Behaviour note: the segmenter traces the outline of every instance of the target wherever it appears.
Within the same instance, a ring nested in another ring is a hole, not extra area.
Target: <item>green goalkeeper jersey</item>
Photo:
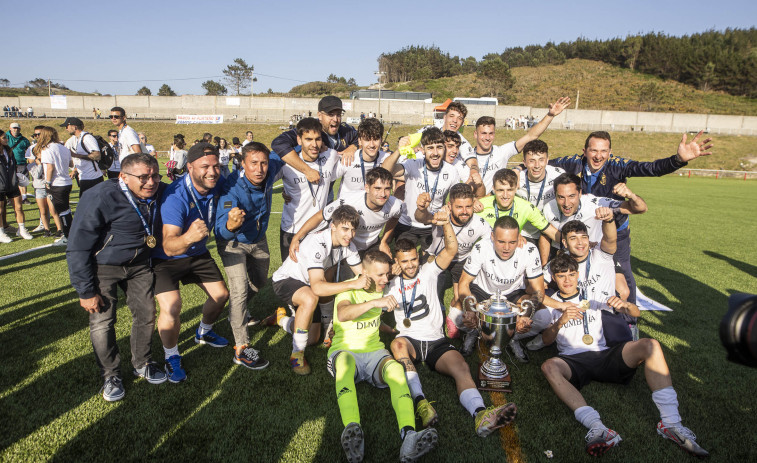
[[[368,292],[361,289],[343,292],[336,296],[334,303],[333,321],[334,333],[332,340],[332,345],[328,352],[328,357],[338,350],[346,350],[357,353],[370,352],[386,348],[380,340],[379,335],[380,317],[382,313],[381,308],[372,308],[353,320],[340,322],[338,318],[338,305],[345,300],[351,304],[358,304],[378,299],[384,296],[382,292]]]

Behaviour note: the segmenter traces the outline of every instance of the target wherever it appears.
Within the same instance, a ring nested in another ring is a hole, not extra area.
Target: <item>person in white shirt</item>
[[[446,319],[447,335],[451,338],[459,337],[459,329],[463,328],[462,314],[459,293],[459,281],[463,272],[463,268],[474,244],[483,238],[488,238],[491,234],[492,230],[486,220],[473,214],[473,203],[475,198],[471,185],[460,183],[450,188],[448,206],[450,210],[450,219],[458,244],[458,249],[450,266],[440,276],[438,284],[440,302],[444,300],[444,294],[448,288],[452,286],[454,296],[450,303],[449,313]],[[444,236],[442,227],[434,225],[432,229],[432,241],[427,253],[432,256],[436,256],[444,248]],[[421,216],[418,209],[416,215],[422,223],[430,223],[433,217],[429,215]]]
[[[254,135],[252,131],[248,130],[246,133],[246,137],[245,139],[242,143],[242,147],[253,141],[254,137]]]
[[[570,102],[569,96],[558,99],[555,103],[549,105],[548,113],[539,123],[535,125],[522,137],[517,140],[500,145],[492,145],[495,137],[496,122],[494,118],[489,116],[480,117],[476,122],[476,128],[474,134],[477,143],[473,153],[476,159],[478,169],[485,186],[486,194],[491,194],[493,190],[493,178],[496,171],[507,167],[508,160],[522,150],[527,143],[538,138],[545,132],[552,120],[564,110]]]
[[[235,152],[232,146],[228,144],[227,140],[224,138],[220,138],[218,146],[219,156],[219,163],[221,167],[221,176],[228,177],[230,173],[229,168],[229,162],[231,161],[232,157]]]
[[[352,241],[361,217],[353,207],[345,205],[334,210],[330,227],[320,232],[308,235],[303,241],[294,259],[288,257],[273,275],[272,280],[274,293],[294,310],[295,316],[290,318],[283,306],[261,323],[271,326],[275,324],[293,335],[290,363],[294,373],[305,376],[311,372],[310,367],[304,355],[305,346],[317,343],[321,332],[321,315],[318,308],[319,298],[331,298],[338,293],[351,289],[368,289],[371,283],[364,275],[356,279],[347,281],[334,281],[344,260],[358,276],[362,271],[361,259]]]
[[[470,185],[473,189],[476,197],[484,196],[485,191],[483,182],[477,169],[471,169],[460,154],[461,142],[462,139],[459,133],[448,130],[443,131],[445,139],[445,161],[457,169],[461,181]]]
[[[372,169],[379,166],[391,172],[400,156],[399,151],[391,154],[379,150],[384,131],[384,126],[378,119],[370,118],[363,121],[359,124],[357,132],[360,148],[355,154],[351,164],[339,163],[336,173],[336,178],[342,178],[337,195],[339,199],[345,199],[347,196],[357,194],[362,196],[366,189],[365,175]]]
[[[74,169],[78,175],[79,181],[80,197],[89,189],[103,181],[103,174],[99,167],[97,162],[101,156],[100,148],[96,139],[91,133],[84,131],[84,124],[80,119],[73,117],[68,117],[60,126],[64,128],[71,136],[65,145],[70,149]]]
[[[648,338],[632,341],[609,348],[604,343],[600,311],[609,308],[636,316],[640,315],[638,307],[613,295],[607,299],[604,307],[587,303],[585,289],[580,282],[581,270],[576,259],[562,252],[549,265],[558,289],[552,296],[553,300],[561,301],[561,309],[552,311],[552,323],[543,333],[545,344],[557,343],[558,355],[542,363],[541,370],[555,393],[571,410],[577,420],[589,430],[585,438],[587,454],[599,457],[622,440],[618,433],[604,425],[598,412],[587,403],[580,391],[582,387],[593,381],[629,384],[639,366],[644,363],[645,379],[652,392],[652,399],[660,413],[660,420],[656,426],[657,433],[666,439],[671,440],[687,452],[698,457],[708,457],[708,452],[698,445],[692,431],[683,425],[679,410],[677,393],[673,387],[669,368],[659,342]],[[588,237],[584,233],[582,241],[588,246]],[[610,270],[610,277],[614,279],[614,271]]]
[[[565,171],[561,168],[548,165],[549,156],[548,145],[543,141],[538,139],[528,142],[523,148],[523,158],[526,169],[519,172],[519,186],[515,194],[528,201],[535,206],[538,210],[543,212],[545,205],[554,198],[554,189],[553,185],[554,179]],[[538,239],[541,234],[531,223],[525,223],[520,233],[533,244],[538,245]]]
[[[529,243],[518,248],[520,234],[518,222],[510,216],[503,216],[495,221],[490,239],[480,241],[474,245],[464,267],[458,286],[458,290],[460,301],[471,295],[478,301],[484,301],[499,293],[513,303],[519,304],[529,299],[537,308],[544,298],[544,281],[541,260],[535,246]],[[467,311],[464,315],[464,323],[469,330],[465,337],[463,345],[463,355],[471,355],[479,334],[476,328],[476,315]],[[531,324],[531,318],[524,316],[517,319],[516,331],[520,333],[527,332]]]
[[[431,243],[431,225],[420,223],[416,218],[415,212],[420,207],[428,210],[432,215],[443,207],[449,189],[460,181],[457,169],[444,161],[445,152],[444,135],[438,128],[432,127],[423,132],[421,142],[424,154],[423,158],[408,159],[395,167],[394,175],[403,177],[405,184],[405,201],[407,208],[407,213],[400,218],[399,224],[393,232],[393,237],[397,239],[408,239],[420,245],[423,253]]]
[[[339,154],[333,149],[322,150],[323,142],[322,138],[321,123],[317,118],[304,118],[297,125],[297,143],[302,147],[299,157],[294,151],[285,154],[282,158],[287,164],[278,174],[278,178],[283,179],[284,189],[283,194],[290,200],[284,204],[281,221],[280,242],[280,249],[282,261],[288,256],[291,243],[296,232],[316,213],[325,207],[328,202],[331,182],[336,179],[336,170],[340,160]],[[304,171],[316,171],[319,177],[317,182],[310,182]]]
[[[112,122],[119,130],[118,135],[119,149],[117,153],[119,157],[119,164],[129,154],[142,152],[142,146],[137,133],[133,128],[127,125],[126,120],[126,114],[124,108],[120,107],[113,107],[111,110],[110,118]]]
[[[155,157],[157,157],[157,152],[152,144],[148,144],[147,139],[145,133],[141,132],[138,132],[138,137],[142,146],[144,146],[146,153],[147,153]]]
[[[472,379],[469,367],[462,356],[444,335],[444,313],[443,304],[436,296],[439,277],[450,265],[458,251],[458,245],[453,226],[449,219],[449,205],[436,213],[433,218],[434,225],[443,228],[444,247],[436,256],[435,260],[421,265],[415,244],[405,239],[397,240],[395,247],[395,261],[401,273],[391,281],[383,293],[394,298],[400,306],[393,311],[399,333],[390,346],[394,358],[404,366],[410,392],[423,427],[432,426],[438,422],[438,415],[424,395],[415,362],[425,362],[430,369],[454,378],[461,404],[473,418],[477,434],[484,438],[496,429],[511,423],[515,417],[516,407],[511,403],[487,409]]]
[[[573,174],[563,173],[554,179],[553,183],[555,196],[544,208],[544,215],[548,222],[559,231],[568,222],[572,220],[578,220],[587,225],[590,242],[597,243],[602,239],[602,228],[595,215],[597,208],[609,208],[618,213],[629,215],[634,214],[641,214],[647,211],[647,206],[644,200],[629,189],[625,183],[618,183],[613,188],[613,193],[628,198],[623,202],[609,198],[597,197],[590,194],[582,194],[580,178]],[[552,242],[550,251],[550,238],[542,234],[539,240],[540,255],[545,262],[560,248],[561,236],[558,232]]]
[[[59,135],[55,129],[51,127],[42,128],[33,152],[35,156],[39,156],[44,167],[45,188],[48,192],[48,197],[52,203],[53,209],[59,216],[64,235],[54,242],[58,245],[66,245],[73,217],[70,208],[70,195],[72,188],[72,181],[68,173],[68,169],[73,166],[70,150],[60,143]]]

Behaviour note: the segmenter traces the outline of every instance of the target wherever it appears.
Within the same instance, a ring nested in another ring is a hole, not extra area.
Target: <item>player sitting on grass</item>
[[[327,278],[327,272],[335,266],[338,277],[340,261],[345,260],[355,274],[359,275],[362,271],[360,257],[352,241],[359,223],[359,214],[353,207],[345,205],[337,208],[333,213],[331,225],[322,231],[308,235],[302,242],[295,261],[290,256],[272,276],[272,284],[275,295],[295,309],[295,317],[289,317],[283,307],[277,309],[276,313],[264,320],[262,324],[269,325],[276,324],[293,335],[293,348],[290,360],[290,364],[295,374],[306,375],[310,373],[310,367],[304,356],[305,346],[317,343],[321,332],[321,314],[318,308],[319,298],[327,298],[347,290],[367,287],[365,277],[343,282],[337,282],[330,271]]]
[[[335,298],[333,344],[329,350],[327,368],[335,379],[335,390],[342,420],[345,427],[341,437],[342,446],[350,463],[362,461],[364,450],[363,432],[360,423],[360,417],[355,386],[356,382],[365,381],[380,389],[389,386],[392,404],[396,414],[402,440],[400,462],[411,462],[432,450],[438,441],[437,430],[430,428],[416,432],[412,401],[402,366],[393,359],[379,338],[380,317],[383,310],[392,311],[399,305],[392,295],[382,296],[390,274],[390,257],[378,249],[366,252],[363,269],[370,284],[368,289],[356,288],[341,293]],[[355,283],[357,278],[344,283]]]
[[[561,252],[550,262],[550,268],[559,291],[550,296],[561,303],[561,309],[552,311],[553,322],[543,333],[544,343],[548,345],[556,341],[559,355],[544,362],[541,369],[556,394],[574,413],[577,420],[589,430],[586,436],[586,450],[590,455],[599,456],[620,442],[620,436],[602,423],[598,412],[587,404],[579,390],[592,381],[628,384],[633,377],[638,366],[645,362],[644,370],[646,381],[652,392],[652,398],[660,413],[657,431],[663,437],[671,440],[689,453],[699,457],[705,457],[709,454],[697,444],[695,435],[681,423],[676,392],[673,388],[670,373],[659,342],[649,338],[632,341],[609,348],[605,344],[601,320],[602,305],[587,302],[585,292],[579,283],[579,264],[571,255]],[[638,306],[611,295],[605,305],[634,316],[639,316]],[[614,280],[614,272],[610,269],[610,278]]]
[[[402,272],[388,287],[387,293],[397,301],[402,301],[402,310],[394,312],[397,327],[399,334],[391,344],[393,356],[405,367],[409,387],[416,406],[416,411],[424,427],[436,424],[438,416],[424,395],[414,362],[425,362],[430,369],[454,378],[460,402],[473,418],[477,434],[484,438],[494,430],[510,423],[515,418],[516,406],[512,403],[486,409],[470,373],[470,368],[462,356],[444,335],[444,311],[437,294],[438,276],[449,267],[458,250],[456,235],[448,216],[448,206],[434,215],[433,222],[436,226],[443,227],[444,247],[436,256],[434,261],[420,265],[418,251],[411,241],[402,239],[396,242],[395,261]]]

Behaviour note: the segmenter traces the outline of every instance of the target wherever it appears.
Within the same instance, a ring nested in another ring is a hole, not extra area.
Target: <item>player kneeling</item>
[[[586,450],[590,455],[599,456],[620,442],[620,436],[602,423],[598,412],[587,404],[579,390],[594,380],[604,382],[627,384],[631,381],[638,366],[645,362],[645,375],[647,383],[652,391],[652,399],[659,410],[661,419],[657,426],[657,432],[665,438],[671,440],[688,452],[699,457],[705,457],[709,454],[697,444],[695,435],[681,423],[676,392],[673,388],[670,373],[660,345],[656,340],[647,338],[620,344],[608,349],[605,343],[602,327],[600,309],[597,304],[589,304],[582,299],[578,284],[578,262],[570,255],[560,254],[549,264],[559,291],[550,296],[555,300],[562,302],[560,309],[551,311],[553,323],[543,332],[543,339],[546,346],[556,341],[559,355],[544,362],[541,369],[554,391],[563,402],[573,410],[576,419],[589,430],[586,436]],[[606,302],[609,306],[633,316],[639,316],[639,308],[614,296]]]
[[[354,289],[341,293],[336,297],[333,316],[334,334],[332,345],[328,352],[328,368],[335,380],[337,400],[345,429],[341,437],[342,446],[350,463],[363,461],[364,443],[355,387],[356,381],[365,381],[379,388],[390,387],[392,405],[396,414],[402,440],[400,462],[411,462],[430,451],[436,446],[438,439],[437,431],[431,428],[416,432],[413,405],[402,365],[394,360],[379,338],[380,317],[383,310],[392,311],[399,305],[392,295],[382,297],[390,275],[390,257],[381,251],[373,250],[366,253],[363,263],[363,270],[372,283],[368,290]]]

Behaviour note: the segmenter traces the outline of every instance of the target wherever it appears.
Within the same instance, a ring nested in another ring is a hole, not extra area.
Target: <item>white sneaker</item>
[[[526,344],[526,348],[531,351],[536,351],[541,349],[545,346],[543,341],[542,334],[539,334]]]
[[[0,230],[0,243],[10,243],[12,242],[12,238],[7,235],[3,230]]]
[[[16,231],[16,236],[18,236],[26,240],[30,240],[34,238],[33,237],[26,228],[19,228],[17,232]]]
[[[400,451],[400,463],[409,463],[414,462],[419,458],[434,449],[438,442],[438,434],[435,428],[427,428],[418,432],[414,431],[408,431],[402,444]]]
[[[44,231],[45,229],[44,225],[41,222],[38,226],[31,231],[33,233]]]
[[[67,238],[64,236],[62,236],[54,241],[53,244],[55,246],[67,246]]]

